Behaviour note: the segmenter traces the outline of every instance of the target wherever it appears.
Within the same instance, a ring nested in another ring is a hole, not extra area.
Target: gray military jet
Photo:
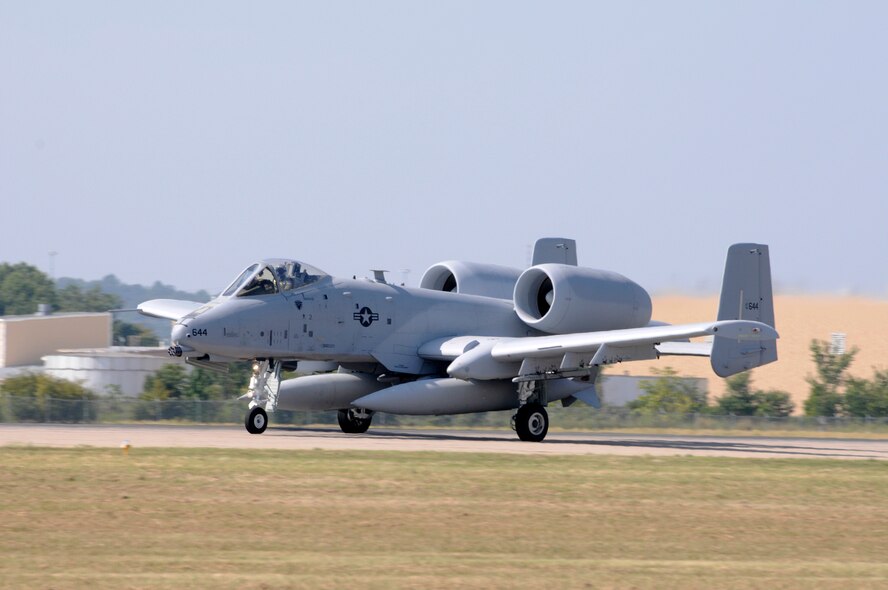
[[[577,266],[575,240],[545,237],[535,243],[532,266],[525,270],[463,261],[446,261],[428,268],[418,289],[387,283],[383,271],[374,271],[373,279],[339,279],[297,260],[269,259],[250,265],[216,298],[207,304],[174,300],[150,300],[137,307],[142,314],[174,320],[169,353],[197,366],[222,369],[231,361],[253,360],[245,427],[252,434],[262,434],[268,425],[268,413],[281,410],[336,410],[343,433],[363,433],[369,428],[374,412],[420,415],[437,415],[516,409],[512,424],[522,441],[543,441],[549,428],[546,404],[560,400],[566,407],[578,399],[599,406],[594,382],[601,367],[611,363],[655,359],[665,355],[709,356],[715,374],[724,377],[777,360],[769,254],[766,244],[734,244],[728,251],[717,320],[677,326],[651,320],[652,306],[648,292],[629,279],[616,273]],[[281,380],[281,369],[310,370],[320,362],[333,371]],[[708,336],[708,342],[690,342],[690,338]]]

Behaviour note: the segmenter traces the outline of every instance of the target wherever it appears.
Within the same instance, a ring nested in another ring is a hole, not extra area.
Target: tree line
[[[786,418],[794,412],[795,406],[787,392],[776,390],[763,390],[754,387],[752,372],[744,372],[726,379],[726,393],[710,402],[706,393],[668,367],[659,372],[656,378],[639,384],[644,394],[627,405],[630,411],[639,415],[684,414],[751,416]],[[839,354],[831,353],[827,342],[815,340],[809,346],[817,374],[808,378],[810,390],[802,409],[807,416],[845,417],[888,417],[888,370],[876,370],[873,378],[869,380],[848,376],[847,372],[859,350],[855,349]],[[249,382],[251,369],[250,362],[232,363],[228,372],[222,373],[199,368],[188,370],[181,364],[168,364],[147,378],[139,398],[140,408],[137,415],[145,419],[155,419],[160,411],[163,419],[177,418],[189,412],[187,402],[198,400],[226,400],[246,391]],[[16,397],[32,399],[35,415],[43,416],[41,408],[46,399],[94,399],[93,393],[76,384],[43,375],[24,375],[11,378],[0,384],[0,391]]]
[[[888,416],[888,370],[874,370],[874,377],[868,380],[849,376],[847,371],[860,350],[856,347],[840,354],[835,354],[830,351],[828,343],[814,340],[809,347],[816,367],[817,375],[809,378],[810,394],[804,405],[805,414],[813,416],[837,416],[870,417]]]
[[[698,414],[775,417],[782,418],[791,415],[795,408],[790,396],[787,392],[776,390],[761,390],[752,388],[752,378],[750,372],[741,373],[726,379],[727,392],[710,405],[707,392],[701,390],[692,382],[683,378],[672,369],[668,367],[657,372],[659,376],[652,380],[643,382],[638,386],[645,392],[640,396],[626,405],[633,412],[644,415],[663,414]]]
[[[75,284],[58,289],[50,277],[35,267],[25,263],[9,264],[0,262],[0,315],[24,315],[37,313],[38,304],[48,304],[54,312],[101,312],[120,307],[122,303],[117,296],[103,292],[96,286],[85,291]]]
[[[660,372],[657,379],[641,383],[642,395],[627,405],[632,411],[641,414],[709,414],[745,416],[788,417],[794,412],[795,406],[787,392],[776,390],[762,390],[753,388],[751,370],[726,379],[727,392],[710,404],[706,393],[668,367]],[[859,350],[855,348],[843,353],[833,353],[828,342],[813,339],[809,347],[817,375],[808,377],[809,394],[803,405],[804,415],[819,417],[888,417],[888,370],[875,370],[873,378],[868,380],[849,376],[847,372]]]
[[[70,283],[62,287],[57,286],[50,277],[34,266],[23,263],[12,264],[0,262],[0,316],[9,315],[27,315],[37,313],[39,304],[47,304],[53,312],[105,312],[123,307],[124,303],[119,296],[103,291],[97,283],[85,288],[77,283]],[[154,346],[158,344],[158,340],[153,331],[139,324],[113,320],[113,340],[115,344],[124,345],[131,342],[141,346]]]

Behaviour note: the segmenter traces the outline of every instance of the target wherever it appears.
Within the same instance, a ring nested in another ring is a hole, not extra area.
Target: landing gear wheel
[[[370,427],[372,419],[372,415],[367,411],[358,410],[351,408],[339,410],[337,416],[339,425],[343,433],[357,434],[366,432]]]
[[[262,408],[257,406],[250,410],[245,419],[245,426],[247,431],[252,434],[261,434],[266,430],[268,423],[268,417],[266,411]]]
[[[547,413],[545,409],[542,405],[535,403],[529,403],[519,408],[515,416],[515,428],[519,438],[523,441],[534,442],[541,442],[545,437],[548,431],[549,421]]]

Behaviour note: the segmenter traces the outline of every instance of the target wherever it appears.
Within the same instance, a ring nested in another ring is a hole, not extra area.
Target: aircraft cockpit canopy
[[[327,275],[322,271],[310,265],[295,260],[271,259],[254,264],[245,269],[229,286],[221,295],[228,296],[247,297],[295,291],[318,281]]]

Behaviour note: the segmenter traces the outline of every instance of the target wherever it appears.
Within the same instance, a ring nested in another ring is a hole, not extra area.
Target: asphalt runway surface
[[[364,435],[345,434],[334,427],[270,427],[263,435],[250,435],[241,426],[82,425],[0,424],[0,446],[21,445],[56,447],[120,447],[126,442],[134,449],[154,447],[264,449],[467,452],[549,455],[572,455],[593,454],[679,456],[684,455],[759,458],[815,458],[888,460],[888,440],[660,435],[614,433],[550,432],[543,443],[520,442],[512,431],[478,430],[435,430],[372,428]]]

